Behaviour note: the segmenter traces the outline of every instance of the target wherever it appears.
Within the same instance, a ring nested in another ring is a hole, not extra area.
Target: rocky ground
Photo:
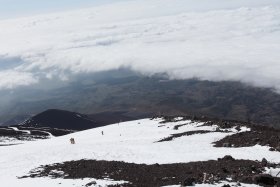
[[[230,129],[235,128],[238,132],[243,125],[251,129],[250,131],[242,132],[237,133],[226,137],[214,143],[214,147],[248,147],[256,145],[269,146],[271,151],[280,151],[280,129],[276,129],[276,128],[258,125],[252,124],[245,122],[229,120],[214,119],[212,118],[192,116],[186,116],[182,118],[171,117],[165,116],[163,121],[161,122],[162,124],[170,122],[175,122],[182,121],[188,119],[192,119],[193,121],[197,121],[206,122],[202,125],[216,125],[217,127],[216,132],[226,132]],[[200,134],[212,132],[213,131],[192,131],[190,132],[174,134],[159,141],[159,142],[166,141],[170,141],[176,138],[183,136],[188,136],[194,134]],[[174,127],[174,129],[178,128],[183,125],[179,125]]]
[[[15,126],[13,127],[0,127],[0,146],[6,146],[15,145],[19,143],[21,142],[19,141],[31,141],[50,138],[52,136],[60,136],[75,132],[76,131],[64,129],[60,129],[45,127],[31,127],[19,126]],[[5,143],[4,145],[4,142],[12,142],[10,143]],[[18,143],[13,143],[13,142],[17,142]]]
[[[254,126],[250,125],[251,131],[238,133],[231,136],[228,136],[223,139],[219,141],[215,142],[215,146],[218,147],[222,147],[226,145],[230,147],[246,147],[253,146],[258,144],[264,146],[269,146],[271,151],[280,151],[280,130],[264,127],[258,126]]]
[[[115,186],[130,187],[138,186],[137,187],[176,185],[182,185],[186,186],[194,184],[207,183],[217,183],[220,181],[225,181],[238,182],[252,184],[259,184],[263,186],[273,186],[275,185],[280,186],[280,178],[271,177],[270,175],[262,174],[265,170],[265,166],[271,168],[279,167],[280,165],[268,163],[264,158],[262,162],[247,160],[236,160],[230,156],[226,156],[220,159],[201,162],[180,163],[172,164],[165,164],[161,165],[157,164],[151,165],[127,163],[123,162],[111,161],[81,160],[43,166],[34,170],[28,176],[24,176],[21,178],[32,177],[46,177],[72,179],[90,178],[101,179],[108,178],[117,181],[127,181],[126,184],[117,185]],[[89,186],[95,182],[93,182],[87,185]]]

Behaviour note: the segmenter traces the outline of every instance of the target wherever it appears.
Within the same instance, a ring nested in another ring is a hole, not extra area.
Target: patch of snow
[[[266,168],[266,169],[265,173],[270,174],[272,176],[280,178],[280,168]]]
[[[229,184],[231,186],[236,186],[236,187],[238,186],[236,182],[220,182],[222,183],[208,184],[195,184],[196,187],[221,187],[226,184]],[[243,187],[260,187],[259,185],[251,184],[247,184],[241,183],[239,184]],[[181,185],[171,185],[169,186],[162,186],[165,187],[181,187]]]
[[[20,130],[16,127],[8,127],[14,130],[15,131],[17,131],[22,132],[27,134],[31,134],[32,133],[28,130]]]
[[[49,138],[53,138],[54,137],[51,133],[46,131],[37,130],[35,131],[40,132],[48,134]]]
[[[6,178],[7,182],[4,182],[4,185],[1,181],[1,185],[5,186],[6,187],[28,187],[37,186],[37,185],[41,187],[70,187],[68,186],[75,187],[83,187],[87,184],[94,181],[97,183],[94,185],[91,186],[93,187],[106,186],[127,183],[124,181],[119,181],[105,180],[93,179],[89,178],[79,179],[72,180],[74,179],[60,179],[40,178],[29,178],[18,180],[13,179],[15,178]]]

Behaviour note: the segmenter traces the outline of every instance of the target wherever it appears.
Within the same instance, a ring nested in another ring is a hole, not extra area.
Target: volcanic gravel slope
[[[280,130],[272,128],[265,127],[259,126],[254,126],[250,125],[251,131],[245,132],[243,132],[229,136],[226,137],[214,143],[216,147],[221,147],[226,143],[233,147],[244,147],[253,146],[258,144],[264,146],[269,146],[271,147],[270,151],[280,151]]]
[[[171,164],[165,164],[161,165],[157,164],[150,165],[129,163],[113,161],[106,161],[86,160],[72,161],[59,164],[49,165],[39,168],[40,172],[33,171],[29,176],[24,176],[21,178],[32,177],[46,177],[72,179],[91,178],[100,179],[109,178],[118,181],[124,180],[129,182],[128,183],[116,185],[111,185],[114,186],[131,187],[135,186],[140,187],[145,187],[149,186],[154,187],[161,186],[186,184],[191,180],[195,183],[199,184],[206,183],[215,183],[221,181],[228,181],[229,177],[233,181],[237,182],[261,184],[264,186],[280,185],[280,178],[271,177],[271,181],[265,184],[261,181],[257,181],[255,178],[265,171],[265,167],[271,167],[275,168],[277,164],[270,164],[266,162],[260,162],[248,160],[236,160],[230,156],[226,156],[222,159],[200,162],[181,163]]]
[[[213,143],[215,147],[222,147],[226,144],[230,147],[248,147],[258,145],[269,146],[271,151],[280,151],[280,130],[272,127],[263,126],[259,125],[251,124],[247,122],[236,121],[232,120],[225,120],[203,117],[189,116],[185,116],[178,120],[178,118],[170,116],[166,116],[162,118],[165,119],[160,123],[162,124],[170,122],[177,122],[182,120],[191,119],[194,121],[205,123],[201,126],[216,126],[215,132],[226,132],[230,129],[233,128],[240,132],[242,126],[247,126],[251,130],[233,134],[221,139]],[[200,131],[192,131],[180,133],[173,134],[169,137],[163,139],[158,142],[166,141],[170,141],[176,138],[183,136],[188,136],[194,134],[214,132],[212,131],[198,130]],[[175,130],[187,124],[178,125],[174,126]]]

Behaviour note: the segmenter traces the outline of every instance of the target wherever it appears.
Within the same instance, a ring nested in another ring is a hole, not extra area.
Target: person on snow
[[[70,141],[71,144],[75,144],[75,142],[74,138],[71,138]]]

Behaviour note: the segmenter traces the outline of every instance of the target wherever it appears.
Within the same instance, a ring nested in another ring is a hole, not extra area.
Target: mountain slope
[[[258,141],[253,145],[243,145],[235,148],[227,146],[219,147],[214,147],[213,143],[231,135],[253,131],[253,128],[244,124],[236,122],[224,123],[220,123],[208,121],[192,121],[186,118],[174,118],[168,119],[156,118],[154,119],[145,119],[121,123],[79,132],[68,135],[35,142],[30,142],[20,145],[4,147],[0,147],[2,158],[0,173],[0,177],[5,187],[12,187],[16,186],[27,187],[31,187],[35,185],[68,186],[81,186],[93,181],[97,181],[97,185],[105,186],[106,184],[121,183],[127,180],[112,181],[107,178],[108,174],[104,173],[102,180],[93,178],[82,180],[78,179],[74,180],[67,179],[29,178],[17,179],[16,176],[25,176],[32,170],[42,165],[49,165],[73,160],[75,161],[83,159],[114,161],[124,161],[125,163],[146,164],[161,164],[184,163],[214,160],[230,155],[235,159],[244,159],[262,161],[264,157],[268,162],[280,164],[280,151],[269,151],[270,147],[258,145]],[[279,169],[269,168],[266,172],[276,175]],[[70,145],[69,138],[75,138],[76,145]],[[171,136],[175,137],[168,141],[158,141]],[[42,168],[33,172],[33,174],[42,171]],[[199,131],[208,131],[202,134],[197,132]],[[248,185],[242,184],[242,186],[258,186],[256,185]],[[216,186],[222,186],[223,182]]]

